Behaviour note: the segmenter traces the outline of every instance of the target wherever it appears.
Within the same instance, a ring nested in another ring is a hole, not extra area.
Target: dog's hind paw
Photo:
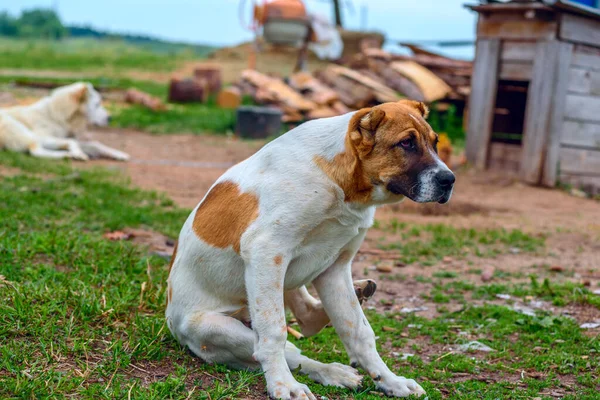
[[[380,380],[377,384],[377,388],[383,392],[386,396],[393,397],[407,397],[410,395],[424,396],[426,393],[422,387],[412,379],[407,379],[403,377],[393,376],[392,378],[384,380]]]
[[[308,377],[314,381],[326,386],[331,386],[354,389],[360,385],[362,381],[362,377],[357,370],[349,366],[338,363],[331,363],[329,364],[321,364],[313,368],[302,368],[301,373],[306,373]]]
[[[370,299],[374,294],[377,288],[376,282],[370,279],[363,280],[357,280],[353,282],[354,288],[358,299],[361,304],[365,301]]]
[[[267,388],[270,398],[278,400],[316,400],[316,398],[307,386],[299,383],[294,380],[290,382],[277,381],[272,385],[267,384]]]

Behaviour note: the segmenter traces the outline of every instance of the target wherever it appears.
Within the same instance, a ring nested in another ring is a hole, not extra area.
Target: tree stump
[[[181,103],[196,102],[203,102],[206,98],[207,94],[206,85],[204,81],[198,79],[190,78],[183,79],[173,78],[170,83],[168,98],[169,102]]]
[[[207,86],[209,95],[215,95],[221,91],[222,85],[221,71],[218,67],[207,66],[197,67],[194,71],[194,78],[205,81]]]
[[[243,138],[261,139],[280,134],[282,122],[281,122],[283,114],[281,110],[273,108],[252,106],[242,106],[237,109],[236,133]]]

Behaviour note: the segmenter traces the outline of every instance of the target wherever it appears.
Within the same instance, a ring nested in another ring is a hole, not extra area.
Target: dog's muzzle
[[[441,204],[448,202],[451,196],[454,184],[456,179],[454,174],[448,170],[443,170],[436,173],[434,179],[440,195],[439,199],[437,201]]]

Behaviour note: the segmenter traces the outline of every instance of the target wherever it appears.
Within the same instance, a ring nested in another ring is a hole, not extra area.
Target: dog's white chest
[[[359,235],[360,229],[369,227],[372,223],[372,213],[367,213],[349,225],[343,225],[338,219],[329,219],[316,226],[305,238],[301,245],[297,250],[295,256],[290,263],[286,274],[285,283],[285,288],[288,289],[296,288],[309,283],[335,262],[351,241]]]

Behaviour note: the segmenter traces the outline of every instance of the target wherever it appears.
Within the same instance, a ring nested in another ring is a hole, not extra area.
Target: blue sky
[[[239,0],[0,0],[0,9],[17,15],[21,10],[34,7],[55,7],[64,21],[70,24],[90,24],[95,27],[112,31],[151,34],[167,39],[221,45],[231,45],[250,39],[252,34],[241,27],[238,15]],[[355,12],[346,9],[344,13],[346,27],[350,29],[366,28],[382,31],[389,39],[406,40],[465,40],[474,38],[476,15],[462,6],[466,0],[351,0]],[[309,11],[332,15],[330,4],[325,0],[305,0]],[[447,54],[462,57],[472,56],[473,48],[448,48],[443,50]],[[366,26],[362,26],[360,9],[367,8]],[[246,0],[247,19],[251,0]]]

